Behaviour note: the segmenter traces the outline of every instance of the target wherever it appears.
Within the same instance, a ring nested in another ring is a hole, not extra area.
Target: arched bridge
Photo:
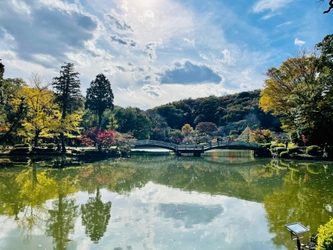
[[[149,146],[159,147],[171,150],[175,152],[179,155],[183,153],[192,153],[195,155],[199,156],[206,151],[214,149],[226,149],[249,150],[253,150],[256,156],[270,156],[270,151],[266,148],[265,148],[260,145],[254,143],[239,141],[231,141],[233,142],[225,141],[220,141],[213,143],[208,143],[204,145],[195,145],[177,144],[168,142],[153,140],[139,140],[135,142],[135,148],[144,147],[151,147]]]

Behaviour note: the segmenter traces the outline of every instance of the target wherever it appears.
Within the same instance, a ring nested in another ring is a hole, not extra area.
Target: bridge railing
[[[204,150],[208,150],[214,148],[226,146],[232,146],[248,148],[253,149],[258,149],[262,147],[260,145],[248,142],[238,141],[223,141],[213,142],[215,143],[210,142],[204,145],[200,145],[194,144],[196,145],[178,144],[163,141],[151,140],[139,140],[135,142],[135,145],[139,146],[150,145],[162,147],[171,149],[176,150],[187,150],[185,149],[192,150],[190,149],[195,150],[200,149],[204,151]]]
[[[257,144],[248,142],[240,141],[220,141],[212,143],[207,143],[204,148],[207,150],[213,148],[225,146],[233,146],[242,147],[246,148],[257,149],[261,148],[261,146]]]
[[[204,151],[204,146],[202,145],[196,145],[198,144],[192,145],[185,144],[181,144],[179,145],[175,145],[177,146],[176,149],[179,150],[197,150]]]
[[[175,150],[177,145],[176,144],[162,141],[152,140],[139,140],[135,142],[135,145],[141,146],[142,145],[150,145],[163,147],[168,148],[174,149]]]

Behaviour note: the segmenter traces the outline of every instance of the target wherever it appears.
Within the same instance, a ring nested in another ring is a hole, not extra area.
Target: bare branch
[[[329,13],[333,7],[333,0],[330,0],[329,2],[329,6],[328,10],[324,11],[323,14]]]
[[[48,88],[51,84],[52,83],[48,83],[44,85],[43,82],[44,79],[43,78],[38,72],[32,72],[29,80],[31,85],[33,88],[37,88],[38,90],[43,91],[43,90]]]

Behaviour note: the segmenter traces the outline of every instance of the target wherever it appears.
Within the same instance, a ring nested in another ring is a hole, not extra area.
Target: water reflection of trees
[[[99,187],[97,187],[96,196],[94,197],[90,197],[87,203],[81,206],[81,213],[82,223],[85,227],[85,232],[90,238],[94,243],[98,243],[99,240],[103,237],[105,232],[106,232],[107,226],[111,216],[111,201],[104,203],[102,202]]]
[[[75,203],[75,199],[68,197],[69,194],[77,193],[78,189],[74,184],[74,180],[67,175],[63,170],[58,170],[54,178],[57,184],[55,189],[57,193],[57,198],[53,200],[52,205],[52,209],[48,209],[49,216],[46,222],[46,231],[47,235],[53,237],[53,241],[56,249],[62,250],[67,249],[67,245],[70,241],[69,234],[74,232],[75,219],[78,215],[78,207]]]
[[[290,236],[284,226],[286,223],[298,221],[307,226],[315,233],[319,225],[327,222],[332,211],[326,208],[333,205],[332,166],[321,164],[275,160],[271,162],[259,161],[245,163],[222,164],[215,160],[204,160],[200,158],[186,158],[154,157],[151,162],[147,157],[142,157],[138,160],[134,157],[130,159],[115,161],[103,161],[59,169],[45,168],[49,163],[34,163],[27,167],[2,170],[0,174],[0,214],[10,216],[15,219],[18,224],[28,235],[34,227],[42,227],[43,219],[47,218],[46,233],[54,239],[54,245],[56,249],[66,249],[72,235],[76,220],[80,216],[87,235],[95,244],[105,235],[111,216],[112,201],[103,202],[101,189],[106,189],[110,191],[125,194],[136,188],[141,188],[151,181],[160,184],[186,191],[193,191],[215,195],[225,195],[242,199],[263,203],[267,212],[267,218],[269,222],[269,229],[274,235],[273,242],[279,247],[290,243]],[[92,195],[86,203],[79,206],[71,195],[79,191],[86,191]],[[48,205],[47,201],[52,201],[52,209]]]
[[[54,249],[67,249],[67,245],[71,240],[71,235],[74,231],[74,227],[76,219],[80,213],[75,199],[70,196],[78,191],[79,185],[76,178],[81,169],[36,169],[37,164],[24,168],[0,172],[0,214],[9,216],[14,218],[19,228],[23,230],[25,236],[29,237],[35,228],[44,229],[46,224],[46,235],[53,237],[54,245]],[[84,226],[88,227],[95,220],[95,225],[91,237],[96,242],[103,236],[110,217],[111,202],[102,203],[99,188],[97,188],[96,196],[93,200],[89,199],[87,205],[82,205],[82,218],[89,216],[94,215],[94,218],[90,218],[90,223],[83,219]],[[52,200],[52,209],[47,204],[48,200]],[[102,215],[99,218],[96,214]],[[97,237],[93,236],[97,233]]]
[[[264,204],[269,222],[269,231],[276,234],[272,241],[278,246],[287,245],[286,239],[290,238],[289,232],[284,228],[284,224],[298,221],[310,228],[311,234],[316,234],[318,227],[322,224],[326,223],[333,212],[326,208],[326,204],[333,205],[333,198],[332,196],[333,186],[329,184],[333,182],[332,169],[328,169],[326,164],[294,162],[287,162],[279,161],[278,165],[273,164],[272,167],[285,167],[285,173],[282,187],[269,194],[265,197]]]

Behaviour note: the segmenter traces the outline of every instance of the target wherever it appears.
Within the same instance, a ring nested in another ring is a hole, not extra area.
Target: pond
[[[244,250],[295,249],[295,243],[286,229],[285,224],[298,221],[310,229],[302,240],[305,244],[311,235],[316,233],[319,226],[326,223],[333,214],[333,164],[328,162],[308,162],[253,158],[250,151],[208,151],[200,157],[180,157],[167,153],[163,155],[135,154],[129,159],[112,159],[87,163],[77,162],[62,158],[36,162],[32,160],[28,160],[4,163],[5,159],[1,159],[0,178],[0,250],[63,249],[113,249],[117,250],[144,249],[212,249]],[[67,166],[64,168],[55,168],[59,166]]]

